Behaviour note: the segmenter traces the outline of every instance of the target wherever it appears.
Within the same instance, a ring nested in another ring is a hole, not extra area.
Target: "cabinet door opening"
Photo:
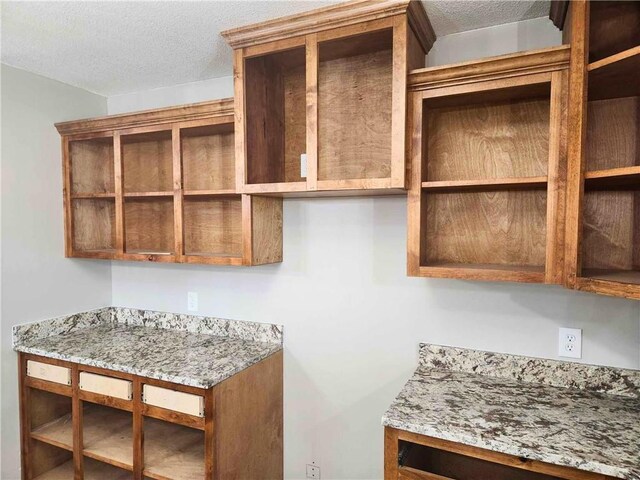
[[[360,35],[319,42],[318,87],[318,180],[337,180],[391,178],[391,135],[393,68],[393,30],[390,28]]]
[[[242,257],[242,204],[241,195],[220,197],[210,196],[189,196],[184,199],[184,243],[185,255],[218,257],[219,256],[227,256]]]
[[[166,198],[160,197],[156,198],[126,198],[124,204],[125,230],[125,252],[137,254],[157,254],[162,255],[173,254],[175,250],[174,239],[174,214],[173,197]]]
[[[100,137],[96,139],[69,141],[69,151],[71,182],[71,192],[73,196],[114,194],[115,190],[114,175],[114,160],[113,137]]]
[[[301,155],[306,153],[306,88],[305,47],[298,47],[293,49],[245,59],[245,93],[246,137],[246,180],[248,184],[295,182],[305,182],[301,169]]]
[[[82,402],[83,408],[83,456],[91,458],[127,470],[133,470],[133,426],[132,413],[130,412],[87,402]]]
[[[121,142],[123,178],[124,194],[132,193],[173,192],[173,165],[172,138],[171,130],[129,135],[121,135]]]
[[[233,123],[181,129],[181,141],[183,180],[183,187],[186,192],[235,192],[235,162],[234,129]]]
[[[190,480],[203,479],[205,474],[204,453],[204,432],[202,431],[152,418],[144,417],[144,475],[149,478],[163,480],[169,478],[173,480]]]
[[[73,245],[73,251],[80,253],[97,253],[102,252],[111,253],[115,252],[116,245],[115,198],[96,198],[72,199]]]

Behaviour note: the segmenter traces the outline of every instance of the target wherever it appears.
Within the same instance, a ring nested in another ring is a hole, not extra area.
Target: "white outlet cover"
[[[187,301],[187,305],[188,311],[198,311],[198,293],[196,292],[188,292]]]
[[[573,358],[582,358],[582,330],[580,329],[560,327],[558,337],[558,354],[560,357]]]

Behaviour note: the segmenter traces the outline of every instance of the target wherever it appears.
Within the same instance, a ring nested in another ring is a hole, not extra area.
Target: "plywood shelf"
[[[173,197],[174,193],[173,191],[159,191],[157,192],[129,192],[124,194],[124,198],[139,198],[152,197],[150,198],[159,197]]]
[[[133,434],[132,413],[99,405],[85,403],[83,411],[83,455],[128,470],[133,470]]]
[[[97,461],[89,459],[84,459],[84,480],[132,480],[133,477],[131,473],[107,464]],[[69,480],[74,478],[74,466],[73,461],[67,461],[56,467],[36,477],[35,480]]]
[[[542,189],[546,188],[547,180],[547,176],[539,176],[535,177],[501,178],[489,179],[446,181],[430,181],[422,182],[422,189],[426,191],[490,191],[513,190]]]
[[[68,413],[45,424],[37,428],[31,432],[31,437],[39,441],[72,451],[73,449],[73,441],[72,420],[71,413]]]
[[[589,74],[589,99],[596,100],[611,98],[620,98],[640,95],[640,61],[640,45],[606,58],[602,60],[589,64],[588,68]]]
[[[83,192],[81,193],[75,193],[71,195],[72,200],[73,199],[84,199],[105,198],[115,198],[115,194],[113,193],[89,193]]]
[[[633,166],[631,167],[624,167],[611,169],[591,171],[585,173],[585,188],[589,189],[598,188],[608,189],[609,188],[617,188],[640,189],[640,166]]]
[[[640,266],[634,270],[588,269],[583,269],[581,276],[584,278],[589,278],[616,283],[640,285]]]
[[[204,433],[201,431],[151,418],[145,418],[144,423],[145,448],[144,453],[144,476],[160,480],[189,480],[197,478],[204,478]]]
[[[195,196],[238,196],[235,189],[219,189],[217,190],[184,190],[184,197]]]
[[[424,265],[420,267],[420,272],[423,276],[427,276],[439,278],[453,278],[457,279],[519,282],[541,283],[545,281],[545,266],[489,264],[453,263],[441,262],[437,263]]]

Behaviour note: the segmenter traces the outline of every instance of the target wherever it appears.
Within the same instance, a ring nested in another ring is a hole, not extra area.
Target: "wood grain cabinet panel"
[[[222,33],[234,50],[234,68],[236,111],[236,139],[237,189],[244,193],[264,193],[283,196],[312,196],[403,193],[407,187],[407,166],[405,153],[406,103],[406,76],[409,70],[424,66],[425,57],[436,38],[421,2],[405,0],[385,0],[379,2],[355,1],[231,30]]]
[[[411,119],[410,123],[412,174],[408,205],[408,273],[414,276],[461,278],[481,280],[529,282],[560,284],[563,278],[564,194],[566,176],[566,100],[569,52],[565,46],[446,66],[414,70],[409,76]]]
[[[282,261],[282,198],[252,197],[239,193],[236,188],[235,136],[233,100],[229,99],[129,114],[56,124],[62,137],[65,210],[65,252],[67,257],[231,265],[255,265]],[[294,119],[292,128],[304,129],[304,123]],[[299,97],[294,103],[303,107]]]
[[[567,194],[566,285],[571,288],[640,300],[640,81],[640,2],[603,2],[577,1],[570,4],[569,22],[564,28],[571,33],[571,86],[569,98],[569,160]]]

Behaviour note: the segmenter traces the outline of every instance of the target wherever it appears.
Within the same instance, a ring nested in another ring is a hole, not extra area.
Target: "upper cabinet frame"
[[[233,98],[210,102],[55,124],[62,138],[64,193],[65,253],[67,257],[228,265],[255,265],[282,261],[282,198],[243,195],[236,192]]]
[[[640,1],[617,1],[595,2],[576,0],[569,3],[564,26],[565,41],[569,40],[571,45],[571,82],[569,98],[567,214],[566,241],[566,284],[569,288],[640,300]]]
[[[415,70],[409,76],[411,183],[408,201],[408,274],[414,276],[561,284],[563,280],[564,198],[566,163],[566,94],[568,83],[569,47],[563,46],[444,66]]]
[[[241,192],[286,195],[368,194],[401,193],[407,188],[406,137],[406,76],[410,70],[424,66],[425,57],[436,38],[421,2],[404,0],[358,0],[342,4],[227,31],[221,34],[234,49],[237,190]]]

